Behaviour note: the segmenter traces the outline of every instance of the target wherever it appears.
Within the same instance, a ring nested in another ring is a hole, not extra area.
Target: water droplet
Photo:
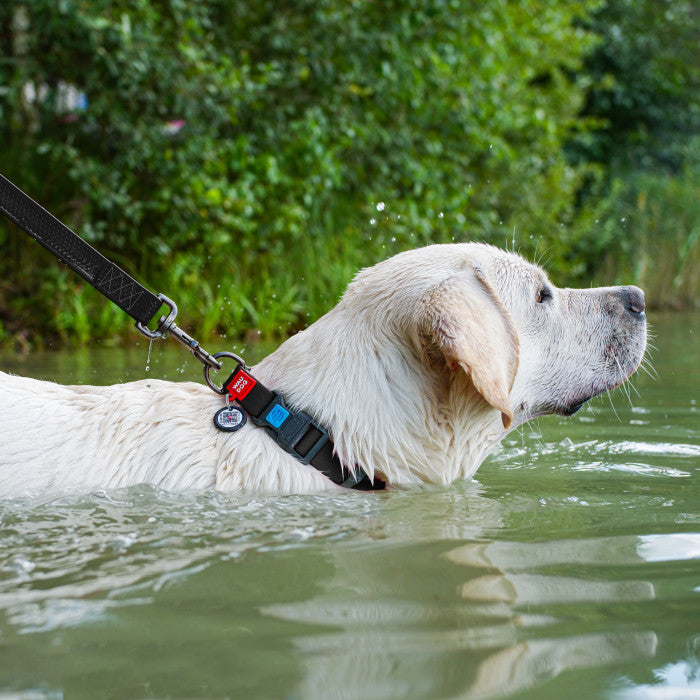
[[[33,562],[22,557],[17,557],[14,559],[14,563],[16,570],[22,573],[28,573],[32,571],[36,568],[36,564]]]
[[[148,352],[147,357],[145,371],[148,372],[150,371],[150,364],[151,352],[153,344],[154,338],[151,338],[149,342]]]
[[[372,218],[369,222],[371,225],[375,225],[376,223],[376,219]]]
[[[380,211],[384,211],[385,207],[385,203],[383,202],[379,202],[376,206],[377,211],[382,212]]]

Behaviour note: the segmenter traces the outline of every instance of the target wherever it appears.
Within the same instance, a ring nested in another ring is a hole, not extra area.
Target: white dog
[[[517,256],[483,244],[432,245],[402,253],[359,273],[335,308],[304,331],[290,338],[250,371],[261,383],[282,393],[288,404],[308,413],[329,431],[337,457],[350,472],[362,470],[372,479],[383,479],[391,486],[410,486],[427,482],[445,484],[471,475],[510,429],[543,414],[571,415],[589,398],[619,385],[638,368],[646,348],[644,292],[632,286],[579,290],[554,288],[542,270]],[[282,493],[301,493],[340,489],[313,466],[302,464],[250,420],[237,432],[221,432],[214,427],[212,417],[225,401],[203,384],[145,380],[105,387],[60,385],[0,373],[0,495],[16,495],[48,490],[88,490],[149,482],[167,489],[195,488]]]

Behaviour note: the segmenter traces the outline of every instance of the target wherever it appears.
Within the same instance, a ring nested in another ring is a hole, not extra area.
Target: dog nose
[[[626,309],[630,312],[637,315],[643,315],[645,311],[645,296],[643,290],[635,286],[626,286],[628,287],[623,287],[621,291],[622,301]]]

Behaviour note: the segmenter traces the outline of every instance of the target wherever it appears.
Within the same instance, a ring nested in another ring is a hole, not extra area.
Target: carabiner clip
[[[221,369],[221,364],[216,360],[216,356],[211,355],[193,338],[179,328],[174,322],[178,312],[176,304],[170,299],[164,295],[159,293],[156,297],[171,308],[167,316],[161,316],[155,331],[149,329],[140,322],[136,322],[136,328],[145,336],[150,339],[166,338],[169,333],[179,342],[184,345],[193,356],[205,365],[205,370],[212,368],[218,371]]]

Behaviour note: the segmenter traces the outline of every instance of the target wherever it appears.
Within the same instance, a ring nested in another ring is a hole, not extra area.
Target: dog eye
[[[540,304],[552,298],[552,294],[550,290],[545,287],[541,287],[538,292],[536,299],[536,303]]]

